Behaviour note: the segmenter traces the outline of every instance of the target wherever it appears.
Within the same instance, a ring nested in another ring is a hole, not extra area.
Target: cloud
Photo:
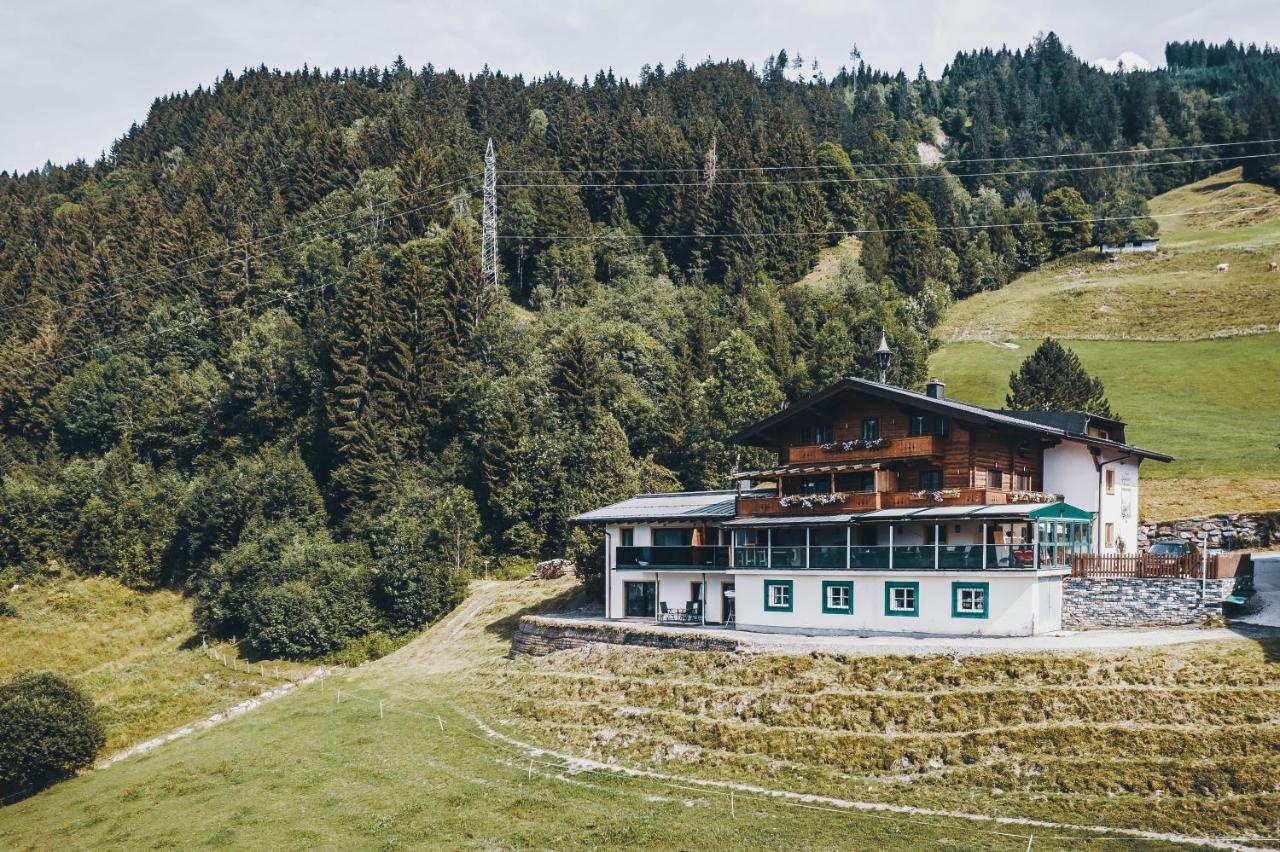
[[[1153,69],[1152,63],[1142,56],[1132,51],[1124,51],[1115,58],[1097,58],[1090,63],[1107,72],[1115,72],[1122,65],[1126,71],[1140,70],[1144,71]]]

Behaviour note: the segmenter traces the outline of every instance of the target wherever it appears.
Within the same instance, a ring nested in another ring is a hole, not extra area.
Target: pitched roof
[[[1137,456],[1166,462],[1174,460],[1171,456],[1115,441],[1099,438],[1058,426],[1042,423],[1014,412],[1003,412],[945,398],[938,398],[892,385],[846,376],[825,388],[742,430],[730,438],[731,442],[757,446],[774,446],[763,437],[763,433],[829,400],[848,392],[860,392],[897,401],[925,411],[953,416],[966,421],[994,427],[1015,429],[1059,440],[1071,440],[1094,446],[1113,448]]]
[[[805,524],[810,525],[858,523],[879,521],[918,520],[937,520],[1052,518],[1087,520],[1092,519],[1092,514],[1061,501],[1050,503],[988,504],[975,505],[889,508],[865,512],[811,516],[755,516],[732,519],[723,523],[724,527],[771,527],[789,524]]]
[[[731,490],[713,491],[658,493],[642,494],[613,504],[577,515],[569,519],[573,523],[603,523],[623,521],[646,521],[720,519],[734,517],[737,491]]]

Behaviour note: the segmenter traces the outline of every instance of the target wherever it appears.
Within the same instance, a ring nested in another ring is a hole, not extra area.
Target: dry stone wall
[[[617,626],[592,622],[569,623],[564,620],[542,618],[537,616],[526,616],[521,619],[512,642],[511,655],[543,656],[557,651],[581,647],[593,643],[601,643],[684,650],[738,651],[738,643],[732,639],[694,630],[676,633],[654,630],[646,630],[644,625],[631,623]]]
[[[1249,548],[1266,547],[1280,543],[1280,512],[1266,513],[1249,513],[1223,514],[1167,521],[1150,521],[1139,524],[1138,547],[1143,548],[1151,541],[1161,538],[1177,538],[1202,541],[1207,540],[1210,548]]]
[[[1069,629],[1114,628],[1203,624],[1221,617],[1224,600],[1236,590],[1237,584],[1244,585],[1246,578],[1209,579],[1203,582],[1197,579],[1078,578],[1071,577],[1063,579],[1063,628]]]

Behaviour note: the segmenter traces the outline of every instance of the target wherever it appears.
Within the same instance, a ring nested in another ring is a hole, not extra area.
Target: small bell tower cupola
[[[883,330],[878,348],[875,350],[874,355],[879,375],[879,382],[884,385],[887,381],[887,374],[893,354],[887,342]]]

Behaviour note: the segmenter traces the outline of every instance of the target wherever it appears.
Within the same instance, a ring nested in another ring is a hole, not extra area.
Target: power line
[[[449,181],[422,188],[394,199],[365,206],[310,222],[304,223],[276,233],[242,241],[189,258],[182,259],[173,265],[158,265],[108,280],[104,285],[112,287],[155,272],[174,272],[176,266],[183,266],[256,244],[270,241],[307,228],[403,202],[428,192],[454,185],[479,176],[479,172]],[[76,289],[68,288],[30,297],[25,301],[13,306],[10,310],[19,310],[43,299],[54,299],[74,293]],[[145,288],[125,292],[144,292],[162,284],[183,280],[190,275],[153,282]],[[242,258],[225,264],[196,272],[200,274],[215,272],[243,261]],[[365,223],[352,228],[323,235],[311,235],[306,239],[345,233],[365,227]],[[295,243],[293,248],[303,243]]]
[[[774,232],[750,232],[702,234],[692,233],[636,234],[614,231],[591,235],[549,234],[535,235],[498,235],[499,240],[581,240],[586,241],[612,239],[691,239],[825,236],[857,236],[869,234],[980,230],[1052,225],[1051,226],[1140,220],[1150,218],[1156,219],[1205,214],[1221,214],[1280,209],[1280,202],[1262,206],[1208,210],[1200,210],[1080,219],[960,225],[940,225],[932,227],[880,228],[872,229]]]
[[[969,178],[974,177],[1008,177],[1038,174],[1081,172],[1114,169],[1140,169],[1222,162],[1221,160],[1203,158],[1193,160],[1134,163],[1117,163],[987,172],[959,174],[943,171],[914,175],[857,176],[850,178],[804,178],[792,180],[739,180],[722,182],[728,186],[752,186],[756,185],[777,186],[815,184],[847,184]],[[618,181],[583,183],[512,183],[500,184],[500,189],[527,188],[626,188],[704,187],[706,180],[691,181],[670,181],[635,183]],[[1267,153],[1239,155],[1231,160],[1280,157],[1280,153]]]
[[[1280,138],[1270,139],[1141,148],[1119,149],[1089,152],[1067,152],[1050,154],[977,158],[967,158],[941,161],[939,165],[948,166],[962,163],[981,162],[1001,162],[1086,157],[1130,155],[1144,155],[1152,153],[1210,149],[1226,147],[1280,143]],[[637,173],[698,173],[703,170],[695,167],[647,168],[612,168],[601,166],[586,168],[578,171],[559,169],[499,169],[499,174],[575,174],[585,170],[620,174]],[[720,172],[804,170],[809,169],[843,168],[843,165],[799,165],[719,167]],[[920,168],[924,164],[908,162],[877,162],[873,163],[853,163],[855,168],[905,167]]]

